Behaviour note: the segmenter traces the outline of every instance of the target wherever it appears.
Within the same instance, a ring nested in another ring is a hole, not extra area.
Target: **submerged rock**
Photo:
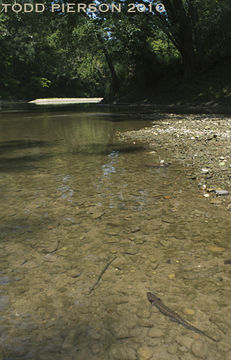
[[[225,195],[229,195],[229,191],[225,190],[215,190],[216,195],[220,196]]]

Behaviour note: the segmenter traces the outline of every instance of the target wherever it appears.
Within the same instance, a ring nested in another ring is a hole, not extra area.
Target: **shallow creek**
[[[151,152],[147,144],[119,143],[115,135],[116,131],[137,130],[152,123],[147,120],[141,122],[137,114],[119,112],[113,113],[99,108],[99,110],[0,112],[0,309],[0,360],[33,359],[54,360],[156,360],[231,359],[231,325],[230,282],[231,266],[223,261],[231,258],[230,236],[231,232],[230,214],[209,204],[187,178],[188,169],[182,164],[173,162],[169,168],[148,168],[144,164],[158,161],[160,157],[171,161],[171,153]],[[218,340],[214,342],[204,336],[193,332],[170,320],[149,303],[146,294],[149,290],[158,295],[164,303],[179,314],[186,320]]]

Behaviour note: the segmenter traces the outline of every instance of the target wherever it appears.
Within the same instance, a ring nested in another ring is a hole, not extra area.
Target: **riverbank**
[[[153,126],[136,131],[129,131],[118,134],[121,141],[136,141],[147,142],[152,150],[156,151],[158,154],[167,151],[172,154],[173,159],[165,159],[165,160],[174,162],[174,159],[181,162],[190,169],[188,173],[189,181],[194,182],[196,181],[202,196],[215,205],[231,211],[231,120],[228,116],[222,115],[188,115],[164,114],[155,113],[142,116],[153,120]]]

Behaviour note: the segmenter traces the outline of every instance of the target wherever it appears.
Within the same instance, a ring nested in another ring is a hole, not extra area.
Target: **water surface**
[[[149,121],[142,121],[137,113],[108,110],[100,107],[96,111],[92,109],[23,111],[5,111],[0,114],[0,238],[0,354],[0,359],[46,359],[101,360],[190,359],[205,358],[230,359],[231,353],[230,336],[230,265],[224,265],[224,259],[230,258],[230,214],[210,205],[189,181],[187,175],[188,169],[173,160],[172,167],[159,169],[145,167],[146,163],[158,161],[159,157],[171,160],[172,154],[151,152],[147,144],[128,143],[122,144],[117,140],[116,131],[132,130],[151,125]],[[166,304],[195,325],[217,339],[218,343],[213,343],[205,337],[191,332],[166,318],[149,304],[146,297],[147,290],[153,292],[162,298]]]

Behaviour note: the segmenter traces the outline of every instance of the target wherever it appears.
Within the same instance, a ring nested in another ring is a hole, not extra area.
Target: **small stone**
[[[225,190],[215,190],[216,195],[221,196],[228,195],[229,193],[229,191]]]
[[[77,278],[80,277],[81,273],[76,269],[72,269],[72,270],[67,271],[66,275],[69,277],[73,278]]]
[[[137,359],[136,352],[133,348],[129,347],[126,345],[125,344],[123,345],[118,346],[118,344],[112,344],[110,347],[109,351],[109,355],[108,359],[113,360],[135,360]]]
[[[163,239],[158,242],[164,247],[168,247],[172,245],[172,242],[169,240],[167,239]]]
[[[168,278],[171,279],[175,279],[175,275],[176,274],[172,273],[168,275]]]
[[[90,347],[91,347],[91,352],[95,355],[99,353],[101,349],[100,348],[100,343],[96,342],[93,342]]]
[[[0,311],[6,310],[4,309],[7,307],[9,300],[8,296],[0,296]]]
[[[179,336],[176,338],[176,342],[180,345],[186,348],[186,349],[190,349],[193,342],[193,338],[191,338],[187,336]]]
[[[150,348],[152,347],[143,346],[142,347],[138,349],[138,353],[140,360],[147,360],[151,358],[153,353],[154,349]]]
[[[131,233],[133,233],[137,232],[141,230],[140,227],[136,226],[138,227],[133,228],[131,231]]]
[[[192,309],[186,308],[183,310],[184,314],[189,315],[194,315],[195,313],[196,312]]]
[[[142,308],[137,311],[137,315],[139,318],[148,319],[149,319],[151,315],[150,311],[145,308]]]
[[[115,337],[115,338],[119,339],[124,338],[128,338],[129,336],[129,328],[128,328],[126,323],[125,326],[119,325],[119,327],[117,323],[117,327],[116,325],[112,330],[113,334]]]
[[[223,161],[219,163],[219,166],[225,166],[227,164]]]
[[[204,197],[206,197],[206,198],[210,197],[210,195],[206,193],[205,192]]]
[[[155,328],[151,328],[148,335],[153,338],[158,338],[163,336],[164,335],[164,331],[161,329]]]
[[[176,343],[172,343],[174,344],[170,344],[167,349],[168,353],[173,354],[175,354],[177,351],[177,347]]]
[[[75,329],[71,329],[64,341],[62,345],[62,348],[65,350],[69,350],[73,348],[76,338],[76,331]]]
[[[225,251],[225,248],[220,247],[216,245],[212,245],[208,247],[208,251],[209,250],[212,252],[216,253],[220,253]]]
[[[202,168],[201,171],[201,173],[206,174],[210,171],[208,168]]]
[[[192,345],[191,349],[194,355],[198,356],[199,358],[206,359],[208,358],[208,349],[207,345],[204,341],[200,340],[196,340]]]
[[[104,214],[104,212],[100,210],[97,211],[95,211],[92,215],[93,220],[94,219],[98,219],[102,217]]]
[[[2,276],[4,277],[0,277],[0,285],[5,285],[9,283],[10,281],[8,277],[9,276]]]

